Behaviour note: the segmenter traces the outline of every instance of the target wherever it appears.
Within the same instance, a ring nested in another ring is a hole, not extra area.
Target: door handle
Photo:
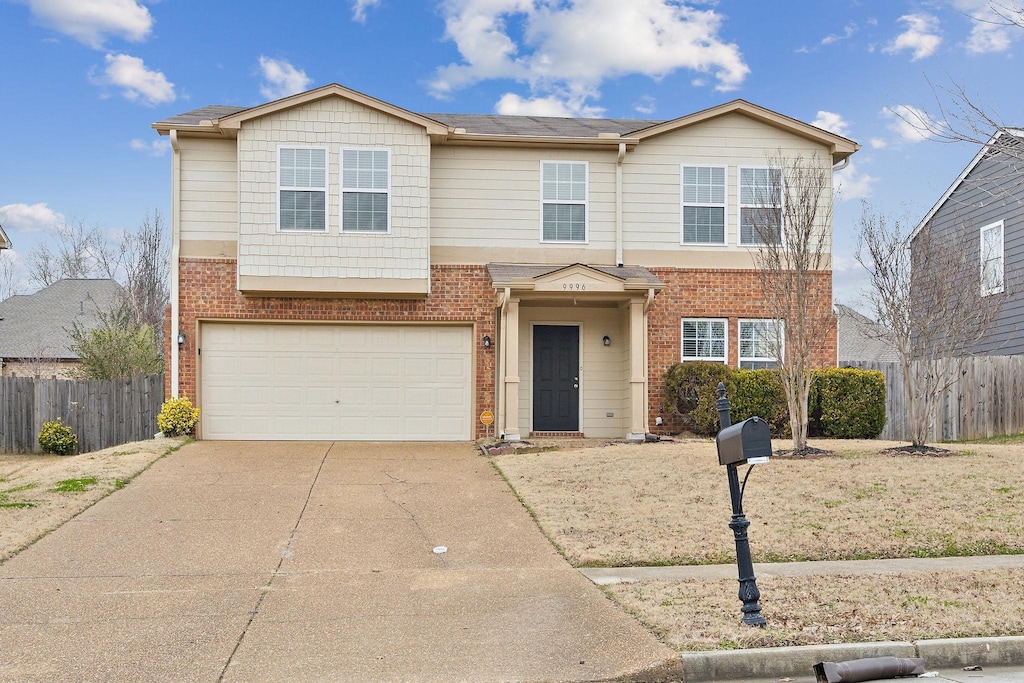
[[[579,385],[578,384],[574,384],[573,387],[574,388],[578,388]]]

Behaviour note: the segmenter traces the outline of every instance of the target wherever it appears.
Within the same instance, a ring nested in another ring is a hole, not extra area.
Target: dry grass
[[[746,492],[745,509],[752,523],[749,531],[754,561],[824,560],[1024,553],[1024,443],[957,445],[962,454],[946,458],[880,455],[879,450],[895,443],[876,441],[815,441],[812,445],[837,451],[839,456],[807,460],[775,460],[752,471]],[[727,563],[734,561],[733,538],[728,526],[730,508],[725,469],[718,465],[714,442],[701,440],[675,444],[618,445],[541,453],[497,456],[493,460],[537,518],[545,532],[575,566],[604,566]]]
[[[71,456],[0,454],[0,563],[127,483],[156,460],[183,444],[186,439],[177,438],[134,442],[94,452]]]
[[[906,573],[901,575],[768,577],[758,580],[767,629],[759,629],[741,626],[736,580],[657,581],[612,586],[606,589],[619,603],[674,648],[685,650],[702,650],[894,640],[903,641],[930,638],[971,637],[1024,634],[1024,618],[1014,597],[1024,594],[1024,569],[983,571]]]

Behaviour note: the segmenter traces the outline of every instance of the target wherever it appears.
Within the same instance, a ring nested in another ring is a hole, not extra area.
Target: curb
[[[824,661],[839,662],[864,658],[888,656],[924,659],[929,670],[977,665],[986,666],[1024,666],[1024,636],[1005,637],[922,640],[914,642],[899,641],[764,648],[741,650],[682,653],[682,681],[688,683],[703,683],[813,676],[813,664]]]

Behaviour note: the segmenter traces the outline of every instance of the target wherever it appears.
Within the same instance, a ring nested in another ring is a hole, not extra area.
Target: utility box
[[[740,464],[754,458],[763,458],[762,462],[771,456],[772,450],[770,430],[766,422],[759,417],[755,416],[724,429],[720,431],[716,439],[720,465]]]

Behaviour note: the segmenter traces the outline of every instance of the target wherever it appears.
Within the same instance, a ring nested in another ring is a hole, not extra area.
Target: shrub
[[[167,436],[176,436],[192,434],[198,421],[200,410],[194,407],[187,397],[168,399],[162,406],[161,410],[157,417],[158,426],[161,432]]]
[[[756,415],[760,417],[769,425],[772,436],[778,438],[789,438],[791,434],[788,404],[779,370],[740,370],[734,371],[736,391],[731,401],[733,424]]]
[[[722,363],[697,361],[682,363],[678,363],[670,367],[665,375],[665,399],[663,408],[683,417],[683,426],[698,434],[709,436],[715,435],[719,428],[718,414],[715,405],[717,398],[717,386],[721,381],[725,384],[728,397],[733,397],[736,392],[736,386],[733,380],[734,370]]]
[[[38,436],[38,443],[43,452],[61,455],[69,455],[75,452],[78,446],[78,438],[68,425],[63,424],[61,418],[44,423]]]
[[[816,371],[809,399],[812,431],[824,436],[834,438],[852,438],[873,439],[878,437],[885,425],[885,375],[879,371],[869,371],[852,368],[831,368]]]

